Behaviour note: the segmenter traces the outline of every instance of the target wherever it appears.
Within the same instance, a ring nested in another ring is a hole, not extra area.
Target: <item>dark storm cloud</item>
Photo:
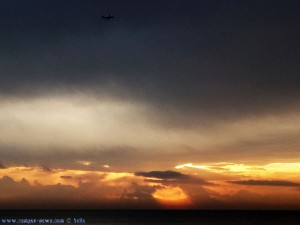
[[[162,179],[176,179],[188,176],[179,172],[173,171],[152,171],[150,172],[136,172],[135,175],[138,176],[148,177]]]
[[[170,125],[191,125],[206,121],[211,117],[224,119],[242,116],[255,112],[274,112],[295,107],[300,94],[298,86],[300,69],[298,63],[300,31],[299,1],[187,1],[152,1],[147,3],[139,1],[72,1],[2,0],[0,4],[1,50],[0,57],[1,75],[0,90],[2,94],[19,95],[42,94],[55,88],[77,90],[86,89],[94,91],[107,92],[111,95],[146,102],[154,106],[154,118]],[[114,21],[106,22],[100,20],[100,15],[109,13],[117,17]]]
[[[148,178],[156,178],[160,180],[146,179],[144,180],[150,182],[154,183],[156,182],[158,183],[167,185],[184,184],[191,184],[208,185],[212,185],[212,183],[206,181],[200,178],[180,173],[180,172],[173,171],[167,170],[169,171],[160,171],[140,172],[136,172],[135,174],[136,176],[140,176]]]
[[[72,176],[60,176],[60,178],[65,179],[72,179]]]
[[[278,180],[247,180],[243,181],[229,181],[229,183],[231,183],[243,185],[249,185],[270,186],[280,186],[291,187],[300,186],[300,184],[298,183],[288,181]]]

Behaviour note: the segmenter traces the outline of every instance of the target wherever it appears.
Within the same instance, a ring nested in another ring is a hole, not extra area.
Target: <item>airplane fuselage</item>
[[[109,20],[114,18],[116,17],[112,16],[110,14],[107,16],[102,16],[101,15],[102,19]]]

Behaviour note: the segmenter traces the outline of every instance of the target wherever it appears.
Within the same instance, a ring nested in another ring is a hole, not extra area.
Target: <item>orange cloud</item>
[[[269,179],[253,179],[248,177],[262,175],[265,170],[267,176],[274,176],[281,168],[285,168],[287,174],[294,174],[297,169],[296,165],[283,164],[251,165],[228,163],[216,163],[214,164],[206,164],[202,168],[183,167],[179,170],[185,170],[185,173],[169,170],[131,173],[125,172],[92,171],[57,169],[46,169],[42,167],[7,167],[0,169],[0,198],[3,209],[8,208],[110,208],[176,208],[209,209],[244,208],[252,208],[273,209],[279,201],[278,210],[286,207],[295,208],[300,204],[299,192],[300,193],[299,183],[292,179],[288,180]],[[205,170],[212,174],[231,174],[235,179],[227,180],[226,176],[216,180],[203,180],[199,174],[195,175],[195,170]],[[29,205],[25,202],[33,202]],[[258,174],[253,175],[254,171]]]

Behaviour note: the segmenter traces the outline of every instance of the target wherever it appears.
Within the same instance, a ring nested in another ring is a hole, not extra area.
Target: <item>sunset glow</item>
[[[163,205],[167,207],[187,207],[191,205],[191,203],[188,196],[184,193],[182,189],[178,187],[165,187],[162,189],[158,189],[151,195],[156,199]]]
[[[168,1],[42,0],[0,0],[0,209],[164,209],[229,210],[300,210],[300,72],[299,55],[300,25],[299,1],[261,1],[257,0],[245,1],[188,1],[178,0]]]

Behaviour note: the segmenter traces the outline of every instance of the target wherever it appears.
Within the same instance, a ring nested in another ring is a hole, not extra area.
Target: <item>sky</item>
[[[65,209],[80,208],[107,209],[132,208],[155,209],[300,209],[300,81],[299,57],[300,53],[300,4],[298,0],[255,0],[251,1],[241,0],[162,0],[158,1],[82,0],[0,0],[0,209]],[[100,18],[109,14],[116,17],[109,21]]]

